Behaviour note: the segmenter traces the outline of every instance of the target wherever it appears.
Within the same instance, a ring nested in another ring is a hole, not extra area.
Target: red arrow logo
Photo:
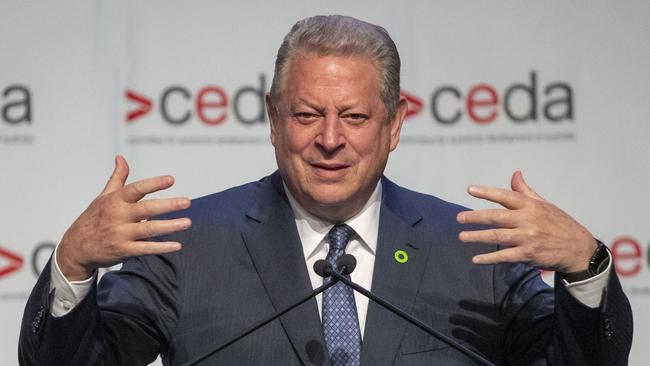
[[[5,265],[0,267],[0,277],[4,276],[16,271],[22,267],[23,261],[22,257],[5,249],[0,246],[0,256],[9,260],[9,263]]]
[[[422,100],[414,95],[408,93],[401,89],[400,93],[401,97],[405,98],[407,102],[408,107],[407,112],[405,118],[409,118],[418,114],[422,111],[423,104]]]
[[[134,120],[143,116],[150,112],[152,108],[152,103],[151,99],[135,92],[127,89],[125,95],[128,101],[133,102],[137,104],[136,108],[131,110],[127,113],[126,120],[128,122],[133,122]]]

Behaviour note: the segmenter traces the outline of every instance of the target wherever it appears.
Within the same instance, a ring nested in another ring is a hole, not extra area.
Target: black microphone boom
[[[348,286],[361,293],[368,298],[414,325],[427,333],[459,351],[483,365],[494,366],[496,365],[479,354],[465,347],[457,342],[453,339],[437,331],[426,324],[383,299],[375,295],[369,291],[353,282],[343,275],[331,270],[331,266],[328,274],[332,279],[331,283],[337,281],[343,282]],[[340,267],[345,263],[350,263],[353,261],[356,266],[356,260],[351,254],[344,254],[336,264]],[[351,257],[351,259],[343,259],[347,257]]]
[[[227,347],[307,301],[340,281],[387,309],[436,338],[484,365],[491,366],[496,366],[475,352],[459,344],[454,340],[437,331],[386,301],[378,297],[345,277],[351,273],[356,267],[356,258],[348,254],[344,254],[337,262],[337,267],[341,272],[341,274],[334,270],[329,262],[322,260],[318,260],[314,265],[314,270],[320,277],[332,277],[332,280],[317,288],[296,302],[278,311],[271,316],[249,327],[247,330],[225,342],[216,348],[194,359],[183,364],[183,366],[190,366],[195,365]]]
[[[183,366],[190,366],[195,365],[216,353],[222,350],[260,328],[309,300],[313,297],[324,291],[338,282],[337,278],[332,278],[332,280],[317,288],[296,302],[278,311],[271,316],[256,323],[249,327],[247,330],[225,342],[216,348],[194,359],[183,364]],[[329,277],[333,271],[330,263],[323,260],[319,260],[314,265],[314,270],[320,277]],[[350,268],[349,273],[353,270],[356,265],[356,258]],[[349,261],[347,266],[350,266]]]

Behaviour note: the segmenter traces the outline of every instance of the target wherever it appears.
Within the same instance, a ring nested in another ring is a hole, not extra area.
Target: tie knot
[[[344,250],[350,239],[355,232],[353,229],[345,224],[337,224],[329,231],[328,236],[328,242],[330,246],[330,251],[331,249],[340,250]]]

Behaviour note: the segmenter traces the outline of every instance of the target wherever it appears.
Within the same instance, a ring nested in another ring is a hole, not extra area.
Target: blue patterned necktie
[[[353,290],[344,284],[339,282],[326,290],[323,295],[322,317],[324,336],[332,366],[360,366],[361,339],[357,312]],[[340,224],[333,227],[328,234],[329,251],[326,260],[336,268],[336,262],[345,252],[345,248],[355,231],[345,224]],[[323,282],[328,283],[332,278],[325,278]]]

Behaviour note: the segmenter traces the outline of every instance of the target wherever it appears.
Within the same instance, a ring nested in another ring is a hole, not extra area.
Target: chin
[[[343,205],[348,201],[350,197],[349,195],[333,194],[326,194],[320,193],[322,194],[312,195],[311,198],[314,203],[320,206],[327,207],[331,207]]]
[[[339,189],[342,187],[330,187],[316,186],[311,188],[304,197],[307,199],[304,206],[307,211],[318,217],[331,221],[343,221],[356,214],[361,207],[358,207],[358,199],[355,199],[359,192],[348,189]]]

